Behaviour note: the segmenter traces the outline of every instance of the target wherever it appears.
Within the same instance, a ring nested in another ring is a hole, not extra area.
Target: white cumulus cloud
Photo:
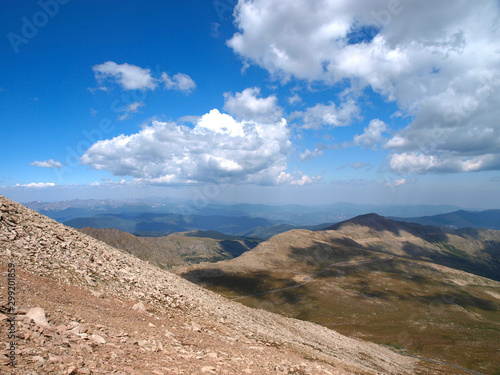
[[[440,155],[432,155],[415,152],[396,153],[389,156],[389,170],[401,173],[414,173],[418,174],[431,173],[473,172],[488,170],[496,170],[500,169],[500,158],[495,154],[487,154],[471,157],[451,155],[444,153]]]
[[[299,171],[292,173],[280,172],[276,180],[276,184],[287,184],[301,186],[308,185],[319,181],[322,179],[321,176],[316,176],[310,177],[306,175]]]
[[[398,187],[396,186],[401,186],[407,183],[407,180],[404,178],[400,179],[399,179],[394,182],[393,186]]]
[[[313,107],[306,108],[306,111],[296,111],[289,117],[292,119],[301,118],[303,123],[302,127],[305,129],[318,129],[324,126],[331,127],[338,127],[351,125],[352,120],[358,117],[360,110],[353,100],[347,100],[337,107],[334,102],[330,102],[328,105],[318,104]]]
[[[293,96],[288,97],[288,102],[290,105],[294,105],[299,103],[303,100],[302,99],[298,94],[294,94]]]
[[[248,64],[255,64],[269,71],[271,75],[283,79],[293,78],[327,86],[339,85],[362,95],[367,87],[388,101],[393,101],[398,107],[398,113],[411,116],[411,123],[394,134],[385,145],[389,152],[388,160],[393,172],[416,171],[420,173],[437,173],[479,171],[500,168],[500,53],[500,6],[497,0],[486,0],[479,2],[463,0],[417,1],[355,0],[240,0],[235,9],[235,24],[239,29],[227,43]],[[303,121],[307,128],[317,128],[323,124],[334,126],[344,123],[321,106],[304,114],[315,120]],[[359,144],[371,148],[381,132],[360,135]]]
[[[324,155],[324,150],[334,150],[339,149],[339,145],[327,145],[322,143],[318,143],[313,151],[307,149],[302,153],[300,153],[299,157],[301,161],[308,161],[320,156]]]
[[[283,183],[308,183],[308,176],[286,174],[287,156],[291,146],[288,126],[284,119],[271,124],[264,124],[254,121],[239,121],[214,109],[200,118],[193,128],[172,122],[153,121],[137,133],[130,135],[121,135],[112,139],[99,141],[90,147],[81,159],[81,163],[97,170],[107,170],[118,176],[131,176],[138,182],[162,185],[215,182],[228,183],[251,183],[265,185],[271,185]]]
[[[54,187],[56,185],[53,183],[30,183],[28,184],[16,184],[16,187],[32,188],[39,189],[50,187]]]
[[[136,113],[138,112],[139,108],[143,107],[146,105],[142,102],[136,101],[126,106],[121,109],[123,113],[124,114],[118,116],[118,120],[122,121],[130,117],[131,114]]]
[[[312,151],[308,149],[306,149],[302,154],[301,152],[299,156],[301,161],[308,161],[320,156],[321,156],[324,154],[323,149],[320,148],[316,148]]]
[[[384,140],[383,133],[387,131],[387,125],[382,121],[378,119],[370,120],[369,126],[365,128],[363,134],[354,136],[354,145],[360,145],[367,148],[377,149],[377,145]]]
[[[224,106],[224,110],[237,119],[242,120],[253,120],[265,123],[272,123],[280,120],[283,115],[283,109],[277,105],[277,97],[274,95],[264,98],[259,97],[260,93],[260,89],[256,87],[252,88],[248,88],[240,92],[234,94],[229,92],[224,93],[225,102]]]
[[[395,179],[387,175],[386,174],[386,179],[377,181],[379,183],[389,188],[394,189],[397,187],[405,185],[408,181],[405,178]]]
[[[155,90],[159,83],[163,83],[166,89],[183,91],[188,93],[196,88],[196,84],[192,78],[188,75],[183,73],[177,73],[171,77],[165,72],[161,73],[161,77],[156,78],[152,75],[150,70],[126,63],[118,64],[112,61],[108,61],[104,63],[92,67],[96,80],[101,83],[107,80],[111,80],[118,84],[123,90]],[[88,88],[92,92],[98,90],[109,91],[108,87],[103,86],[96,88]]]

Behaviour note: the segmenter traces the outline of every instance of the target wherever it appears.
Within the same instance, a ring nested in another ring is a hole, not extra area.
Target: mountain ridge
[[[25,205],[61,222],[72,219],[92,216],[97,213],[106,214],[134,213],[147,212],[164,214],[169,213],[179,213],[191,215],[211,216],[215,215],[230,216],[246,216],[255,218],[260,217],[277,223],[298,226],[316,225],[320,223],[336,222],[369,212],[376,212],[381,215],[387,216],[412,217],[440,214],[455,211],[460,208],[456,206],[444,205],[416,205],[412,206],[404,205],[379,205],[359,204],[340,202],[323,205],[312,205],[308,206],[293,204],[268,205],[262,204],[227,204],[213,202],[202,208],[198,209],[193,206],[192,202],[180,200],[164,199],[101,200],[79,200],[55,202],[27,202]]]
[[[447,266],[490,278],[500,281],[500,232],[481,228],[469,228],[453,229],[432,225],[423,225],[418,223],[397,221],[374,214],[368,214],[353,218],[326,228],[326,230],[334,230],[353,238],[362,240],[369,244],[369,249],[406,257],[411,259],[428,260]],[[391,244],[395,241],[399,241],[398,248],[393,247],[391,251]],[[383,236],[382,232],[387,232],[391,234]],[[463,247],[466,251],[458,250]]]
[[[445,226],[453,229],[468,228],[466,227],[474,228],[478,228],[498,230],[500,229],[500,209],[491,209],[477,212],[463,210],[459,210],[447,213],[429,216],[430,215],[419,217],[393,217],[394,220],[403,221],[409,221],[425,225],[434,225]]]
[[[361,338],[405,350],[413,354],[447,362],[484,373],[494,373],[500,366],[493,349],[500,344],[497,332],[500,328],[500,270],[498,261],[500,253],[500,231],[472,229],[458,230],[394,221],[375,214],[367,214],[335,225],[324,231],[294,230],[276,235],[235,259],[209,264],[203,264],[175,269],[177,273],[189,280],[252,307],[261,308],[288,316],[332,327],[349,336]]]

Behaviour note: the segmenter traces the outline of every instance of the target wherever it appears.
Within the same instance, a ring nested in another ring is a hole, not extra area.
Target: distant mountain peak
[[[374,213],[370,213],[368,214],[360,215],[333,225],[325,229],[328,230],[338,230],[345,227],[355,225],[362,226],[366,226],[378,231],[385,230],[393,229],[393,227],[399,223]]]
[[[397,236],[405,235],[406,232],[416,236],[427,235],[431,233],[438,234],[444,234],[449,232],[449,230],[443,227],[432,225],[428,225],[428,226],[416,223],[393,220],[377,214],[371,213],[369,214],[361,215],[345,221],[336,224],[325,229],[326,230],[334,230],[342,232],[346,235],[345,230],[349,229],[349,232],[357,231],[356,227],[364,227],[376,232],[391,232]]]
[[[379,215],[375,213],[370,213],[366,214],[357,216],[350,220],[355,222],[357,221],[360,222],[376,222],[386,220],[390,220],[383,216]]]

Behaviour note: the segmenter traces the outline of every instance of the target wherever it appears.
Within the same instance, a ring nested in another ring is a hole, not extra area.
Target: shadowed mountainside
[[[465,229],[451,230],[443,227],[433,226],[426,226],[415,223],[409,223],[396,221],[374,214],[367,214],[329,227],[325,230],[333,230],[354,240],[363,245],[367,249],[408,258],[428,261],[500,281],[500,231],[484,229]]]
[[[234,258],[255,247],[262,241],[250,238],[230,236],[214,231],[196,231],[176,233],[161,237],[140,237],[115,229],[99,229],[86,227],[81,229],[80,231],[97,239],[162,268],[204,262],[214,262]]]
[[[500,278],[499,265],[500,231],[465,229],[454,231],[439,227],[428,227],[417,224],[397,222],[374,214],[368,214],[337,224],[324,231],[294,230],[277,235],[236,259],[216,263],[177,268],[176,272],[191,281],[252,307],[261,308],[287,316],[314,322],[339,331],[347,335],[368,340],[419,356],[443,361],[484,373],[493,373],[500,370],[500,361],[496,353],[500,344]]]

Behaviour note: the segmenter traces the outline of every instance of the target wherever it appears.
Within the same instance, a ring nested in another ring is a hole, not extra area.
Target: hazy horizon
[[[484,207],[466,206],[440,203],[434,204],[405,204],[392,202],[380,203],[374,203],[370,201],[364,202],[334,201],[320,203],[271,200],[266,202],[261,199],[250,200],[238,200],[224,199],[220,194],[216,196],[204,194],[202,190],[198,190],[191,194],[180,195],[176,197],[170,196],[132,196],[126,195],[122,197],[118,196],[91,197],[71,197],[56,199],[15,199],[15,197],[6,197],[20,203],[25,204],[38,202],[43,204],[62,203],[68,204],[68,207],[77,207],[76,202],[108,201],[116,204],[139,203],[147,205],[166,204],[178,204],[183,207],[187,207],[196,211],[216,207],[230,207],[240,205],[274,207],[283,207],[292,206],[303,207],[307,210],[314,209],[320,211],[331,206],[362,207],[386,208],[390,207],[409,208],[421,208],[425,211],[426,207],[433,213],[436,209],[441,213],[446,213],[458,210],[475,211],[481,211],[493,209],[499,209],[494,207]],[[75,202],[75,205],[71,205],[70,202]],[[366,210],[365,214],[372,213]],[[18,198],[22,198],[21,194]]]

